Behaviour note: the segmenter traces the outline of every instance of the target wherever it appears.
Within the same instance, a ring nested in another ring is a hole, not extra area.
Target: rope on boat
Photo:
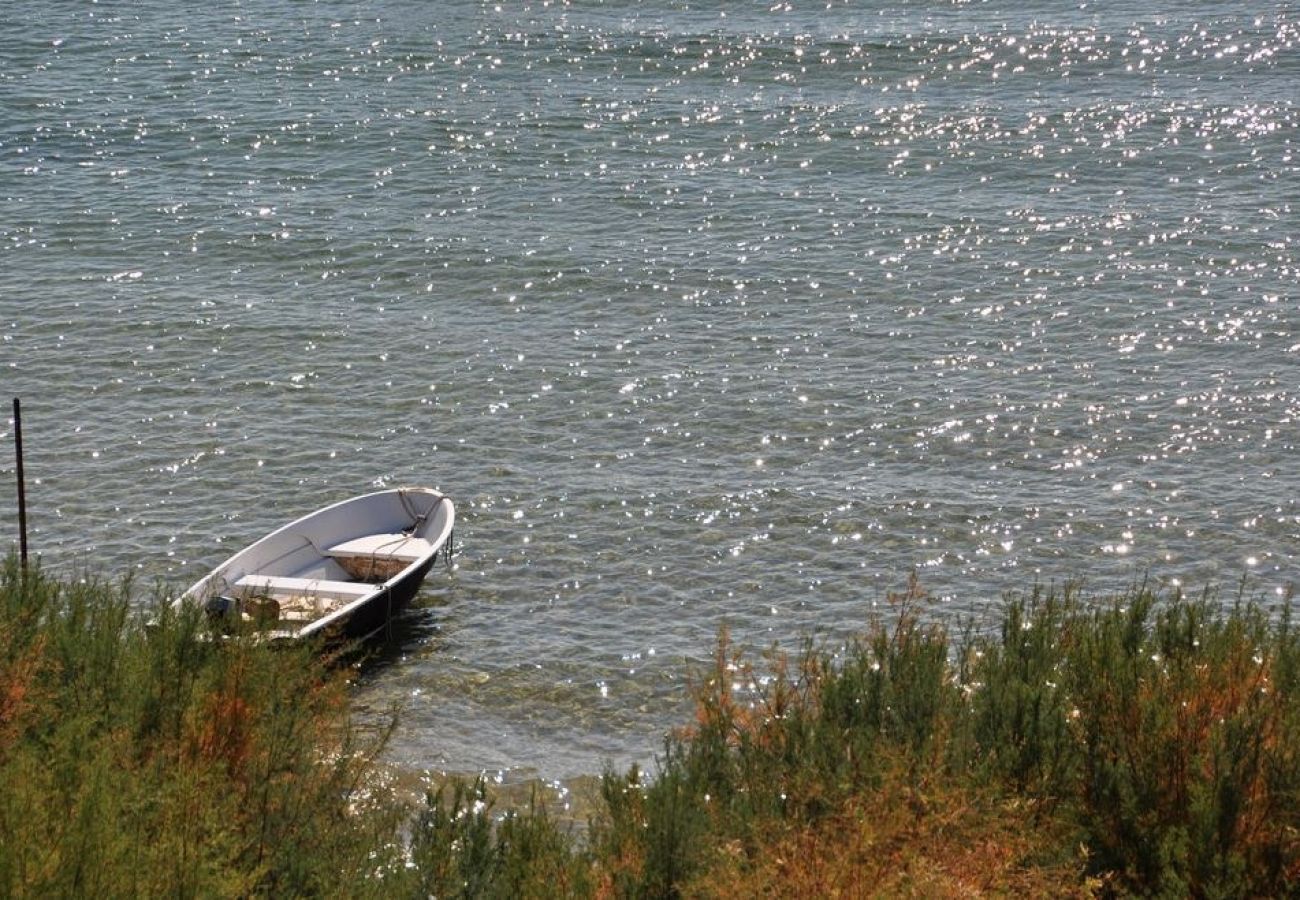
[[[412,524],[404,531],[408,534],[413,535],[421,529],[426,521],[446,498],[445,495],[439,495],[436,501],[422,514],[418,513],[408,495],[408,489],[398,488],[398,495],[404,510],[412,520]]]

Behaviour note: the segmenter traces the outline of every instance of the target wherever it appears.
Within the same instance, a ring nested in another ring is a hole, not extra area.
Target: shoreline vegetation
[[[589,827],[577,830],[556,819],[537,793],[526,809],[499,813],[484,783],[452,782],[415,804],[402,798],[381,778],[385,734],[362,733],[349,721],[347,671],[302,648],[272,650],[251,641],[209,641],[200,614],[132,608],[127,586],[22,573],[11,554],[0,580],[0,895],[599,897],[1103,895],[1142,893],[1203,896],[1292,894],[1300,887],[1300,643],[1287,602],[1273,610],[1244,599],[1191,598],[1140,584],[1113,598],[1039,587],[1005,600],[995,630],[951,630],[927,619],[924,594],[913,581],[860,636],[842,646],[746,653],[720,635],[713,663],[695,678],[695,719],[667,738],[653,771],[605,772]]]

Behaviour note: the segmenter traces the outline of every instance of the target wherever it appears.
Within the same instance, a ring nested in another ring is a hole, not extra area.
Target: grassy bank
[[[895,598],[894,616],[837,654],[809,646],[793,658],[774,652],[756,670],[721,642],[712,672],[699,688],[696,725],[669,743],[654,783],[606,778],[607,822],[597,831],[600,854],[621,894],[759,895],[775,884],[780,895],[899,894],[962,896],[984,892],[1050,896],[1143,892],[1187,897],[1294,894],[1300,871],[1300,643],[1286,613],[1272,618],[1257,606],[1165,597],[1143,587],[1102,604],[1089,603],[1073,592],[1035,592],[1006,604],[997,633],[953,638],[939,626],[925,624],[917,590]]]
[[[1066,894],[1151,893],[1222,895],[1294,893],[1300,878],[1300,643],[1286,614],[1160,594],[1141,587],[1106,602],[1041,590],[1006,603],[997,632],[951,634],[926,620],[919,590],[896,597],[889,614],[844,648],[813,646],[749,658],[720,639],[714,663],[696,679],[696,719],[667,741],[654,773],[606,773],[599,811],[582,836],[556,823],[540,803],[521,813],[498,815],[483,784],[453,784],[412,807],[376,787],[378,740],[360,741],[349,724],[345,676],[305,652],[201,641],[202,621],[157,609],[137,617],[120,587],[19,577],[11,559],[0,578],[0,895],[84,895],[609,896]]]
[[[54,581],[37,574],[23,579],[10,558],[0,582],[0,896],[216,896],[327,893],[342,880],[364,890],[374,872],[401,866],[394,837],[399,811],[372,800],[366,784],[375,747],[359,746],[347,723],[346,685],[301,650],[271,651],[238,641],[221,645],[199,639],[203,624],[197,615],[176,615],[164,604],[141,615],[133,612],[124,586]]]

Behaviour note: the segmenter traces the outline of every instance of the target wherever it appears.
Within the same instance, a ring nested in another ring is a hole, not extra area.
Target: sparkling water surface
[[[723,624],[747,647],[852,633],[914,569],[944,619],[990,617],[1004,592],[1079,577],[1106,591],[1142,577],[1281,599],[1300,576],[1300,334],[1297,329],[1300,276],[1300,12],[1288,3],[957,2],[947,4],[330,2],[69,4],[16,0],[0,8],[0,364],[3,394],[22,396],[33,546],[54,571],[94,570],[183,586],[263,532],[329,502],[389,484],[432,484],[458,501],[457,568],[434,572],[391,644],[356,689],[363,717],[403,706],[391,758],[409,768],[561,780],[653,757],[664,731],[686,720],[687,683]],[[0,515],[15,521],[13,491],[3,492]]]

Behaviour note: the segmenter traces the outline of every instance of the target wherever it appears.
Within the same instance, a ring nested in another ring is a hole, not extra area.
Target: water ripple
[[[1285,3],[1134,10],[1112,3],[799,8],[795,4],[649,9],[600,6],[376,3],[361,11],[326,2],[187,11],[152,2],[118,10],[18,1],[0,13],[0,271],[0,372],[24,402],[34,546],[58,570],[90,563],[184,584],[257,534],[322,503],[380,485],[419,482],[449,490],[461,508],[457,570],[433,577],[388,655],[359,678],[358,704],[376,715],[395,699],[407,708],[393,755],[411,766],[565,777],[652,755],[663,730],[681,720],[689,676],[722,626],[752,646],[855,630],[914,569],[944,617],[985,617],[1004,590],[1081,575],[1103,590],[1143,576],[1199,587],[1209,581],[1283,595],[1300,572],[1297,446],[1295,184],[1300,23]]]

